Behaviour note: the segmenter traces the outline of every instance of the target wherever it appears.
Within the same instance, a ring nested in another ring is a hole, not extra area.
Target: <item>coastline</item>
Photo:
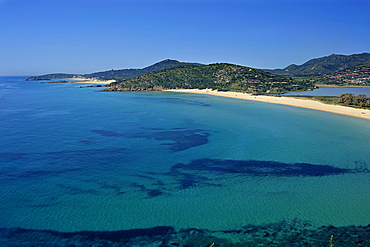
[[[360,109],[336,105],[325,104],[321,102],[308,99],[299,99],[290,97],[286,97],[282,96],[280,97],[260,95],[254,95],[236,92],[220,92],[216,90],[206,89],[201,90],[197,89],[172,89],[170,90],[163,90],[165,91],[172,92],[191,93],[204,94],[225,97],[247,100],[259,101],[260,102],[278,104],[286,105],[310,109],[322,111],[338,114],[361,118],[370,120],[370,110],[366,109]]]
[[[81,78],[68,78],[73,81],[69,82],[70,83],[81,83],[96,84],[100,84],[107,85],[113,82],[115,82],[115,80],[111,79],[113,80],[101,80],[97,79]]]

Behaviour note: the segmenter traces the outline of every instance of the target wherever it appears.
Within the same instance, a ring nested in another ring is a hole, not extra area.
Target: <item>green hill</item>
[[[293,64],[283,69],[267,70],[263,70],[265,71],[279,75],[286,76],[318,76],[331,73],[337,71],[345,69],[365,62],[370,61],[370,53],[361,53],[363,54],[343,55],[338,55],[332,54],[332,55],[314,59],[312,59],[301,65],[297,65]]]
[[[319,79],[320,82],[324,84],[340,85],[363,86],[370,86],[370,61],[364,63],[353,66],[349,68],[328,74]]]
[[[120,78],[129,79],[149,72],[161,70],[168,68],[174,67],[174,66],[191,64],[192,65],[199,66],[203,64],[194,63],[178,62],[180,61],[167,59],[162,61],[141,69],[127,69],[113,70],[98,72],[87,74],[66,74],[60,73],[29,77],[25,80],[46,80],[55,79],[78,78],[94,78],[103,79]]]
[[[141,69],[130,69],[112,70],[82,75],[85,77],[90,78],[108,79],[113,78],[123,78],[128,79],[150,72],[157,71],[169,68],[180,65],[184,65],[191,64],[197,66],[203,64],[192,63],[180,62],[176,60],[173,60],[167,59],[162,61]]]
[[[79,78],[83,78],[83,76],[79,74],[70,74],[60,73],[56,73],[54,74],[48,74],[39,76],[35,76],[29,77],[24,80],[28,81],[32,81],[45,80],[58,79],[62,79]]]
[[[220,63],[200,66],[192,65],[181,65],[160,71],[144,74],[130,79],[117,82],[105,91],[158,91],[168,89],[195,89],[193,88],[203,89],[208,88],[223,91],[241,91],[251,93],[280,93],[293,90],[304,90],[314,87],[310,81],[300,81],[298,85],[292,80],[288,78],[276,75],[256,69],[232,64]]]

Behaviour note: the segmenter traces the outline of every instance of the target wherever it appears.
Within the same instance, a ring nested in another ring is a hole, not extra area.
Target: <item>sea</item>
[[[227,232],[249,225],[260,225],[292,220],[306,222],[316,226],[330,225],[336,227],[355,225],[368,225],[370,221],[370,120],[295,107],[206,95],[169,92],[101,92],[102,88],[72,83],[45,83],[38,81],[25,81],[25,77],[0,77],[0,228],[16,228],[65,232],[92,231],[112,231],[170,226],[174,229],[202,229]]]

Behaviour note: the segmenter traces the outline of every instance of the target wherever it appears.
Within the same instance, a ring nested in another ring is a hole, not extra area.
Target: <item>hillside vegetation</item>
[[[263,70],[265,71],[284,76],[318,76],[331,73],[337,71],[345,69],[359,64],[370,61],[370,53],[361,53],[363,54],[343,55],[339,55],[333,54],[328,56],[312,59],[301,65],[296,65],[294,64],[290,65],[283,69],[267,70]]]
[[[352,67],[325,75],[321,78],[318,79],[321,83],[342,86],[370,86],[370,61],[369,61]]]
[[[215,64],[205,65],[197,63],[190,63],[167,59],[141,69],[129,69],[111,70],[86,74],[66,74],[60,73],[29,77],[25,80],[42,80],[75,78],[95,79],[104,80],[115,79],[118,83],[108,90],[158,90],[171,88],[211,88],[221,90],[226,90],[243,91],[251,93],[282,93],[287,91],[304,90],[312,88],[314,84],[327,84],[343,86],[353,85],[360,86],[370,86],[370,53],[361,53],[363,54],[343,55],[333,55],[312,59],[301,65],[290,65],[284,69],[266,70],[260,70],[252,68],[230,64]]]
[[[281,93],[294,90],[308,90],[315,86],[309,81],[301,81],[297,85],[292,79],[273,74],[256,69],[232,64],[219,63],[201,66],[189,65],[182,65],[159,71],[149,73],[127,80],[120,80],[105,91],[156,91],[168,89],[192,89],[196,88],[201,89],[209,88],[222,91],[240,91],[257,94],[274,93]]]
[[[180,61],[167,59],[162,61],[141,69],[129,69],[113,70],[94,73],[84,75],[84,77],[92,78],[107,79],[128,79],[147,73],[155,71],[157,71],[169,68],[180,65],[190,65],[199,66],[203,64],[194,63],[178,62]]]
[[[35,81],[44,80],[61,79],[65,79],[80,78],[84,78],[82,75],[78,74],[73,74],[59,73],[55,73],[53,74],[48,74],[39,76],[35,76],[29,77],[24,80],[29,81]]]
[[[154,64],[141,69],[126,69],[114,70],[114,69],[106,71],[98,72],[87,74],[63,74],[65,73],[48,74],[39,76],[35,76],[26,78],[27,81],[39,80],[62,79],[71,78],[88,78],[107,79],[105,80],[112,79],[128,79],[150,72],[157,71],[169,68],[180,65],[186,65],[191,64],[189,65],[199,66],[203,64],[196,63],[178,62],[180,61],[167,59]]]

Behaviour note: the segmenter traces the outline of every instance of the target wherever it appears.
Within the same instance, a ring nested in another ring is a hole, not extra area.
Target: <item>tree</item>
[[[353,101],[353,94],[351,93],[347,93],[345,94],[341,94],[338,101],[340,103],[346,104],[347,105],[351,105]]]
[[[366,101],[366,95],[364,94],[360,94],[356,96],[353,98],[353,104],[355,105],[359,105],[364,102]]]

